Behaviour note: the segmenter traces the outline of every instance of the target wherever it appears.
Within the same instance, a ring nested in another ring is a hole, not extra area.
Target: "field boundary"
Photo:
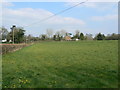
[[[32,45],[34,43],[30,44],[0,44],[0,54],[5,54],[10,52],[14,52],[28,46]]]

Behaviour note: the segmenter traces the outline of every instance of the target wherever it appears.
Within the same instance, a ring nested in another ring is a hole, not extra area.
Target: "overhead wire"
[[[43,22],[51,18],[53,18],[53,17],[63,13],[73,8],[78,6],[87,2],[89,0],[85,0],[87,1],[81,2],[79,3],[66,9],[54,14],[54,15],[49,16],[49,17],[42,19],[39,21],[32,23],[28,25],[22,27],[29,27],[38,23]]]

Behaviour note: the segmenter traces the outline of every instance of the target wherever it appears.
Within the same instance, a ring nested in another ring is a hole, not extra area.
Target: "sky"
[[[63,13],[53,17],[45,21],[40,21],[59,12],[77,4],[79,3],[77,2],[6,2],[8,3],[3,3],[2,12],[2,25],[8,29],[10,32],[10,27],[13,25],[15,25],[19,27],[23,27],[26,31],[27,36],[29,34],[30,34],[34,36],[38,36],[41,34],[45,34],[47,29],[49,29],[53,30],[54,34],[57,31],[64,30],[67,32],[72,33],[74,34],[76,30],[80,30],[78,31],[85,33],[83,34],[90,33],[94,35],[95,35],[100,32],[105,34],[105,35],[114,33],[118,33],[118,3],[116,2],[87,2],[71,9]]]

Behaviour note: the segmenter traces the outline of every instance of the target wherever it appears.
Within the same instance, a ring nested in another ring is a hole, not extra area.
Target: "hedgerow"
[[[4,43],[1,48],[2,50],[1,49],[0,54],[5,54],[9,52],[13,52],[20,49],[25,47],[29,45],[27,44],[14,44],[6,45],[8,44],[4,45]]]

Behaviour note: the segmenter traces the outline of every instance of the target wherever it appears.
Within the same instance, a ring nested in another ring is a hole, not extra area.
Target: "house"
[[[7,41],[7,39],[3,39],[5,40],[0,40],[0,43],[6,43]],[[13,40],[9,40],[10,44],[12,41]]]
[[[72,40],[70,36],[65,36],[65,40],[69,41]]]
[[[3,40],[2,39],[2,43],[8,42],[7,41],[7,39]]]
[[[77,41],[80,39],[75,39]]]
[[[13,40],[9,40],[10,44],[12,41]]]

